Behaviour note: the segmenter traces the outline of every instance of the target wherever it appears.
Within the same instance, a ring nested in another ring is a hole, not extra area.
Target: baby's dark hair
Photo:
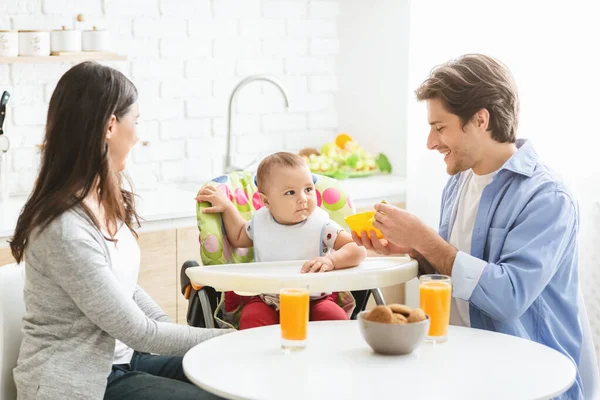
[[[278,152],[265,157],[258,166],[256,177],[256,183],[259,191],[263,192],[270,174],[274,167],[284,167],[293,168],[304,167],[307,165],[305,160],[300,156],[296,154],[288,152]]]

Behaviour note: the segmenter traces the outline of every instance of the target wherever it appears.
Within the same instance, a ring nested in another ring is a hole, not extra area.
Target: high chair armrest
[[[191,267],[196,267],[201,265],[197,261],[193,260],[189,260],[183,263],[180,273],[180,279],[181,289],[180,287],[181,293],[187,298],[185,299],[189,298],[189,294],[191,285],[191,282],[189,278],[186,273],[186,270]]]

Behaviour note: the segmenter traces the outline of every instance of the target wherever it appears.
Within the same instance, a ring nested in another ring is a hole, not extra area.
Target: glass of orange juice
[[[451,290],[452,292],[451,279],[449,276],[436,274],[420,276],[420,307],[430,318],[430,327],[426,340],[434,342],[445,342],[447,338],[448,329],[450,317],[451,299]]]
[[[281,337],[281,345],[283,350],[288,351],[302,350],[305,346],[307,337],[307,330],[309,318],[309,310],[310,294],[307,286],[301,286],[293,287],[284,288],[280,290],[280,315]]]

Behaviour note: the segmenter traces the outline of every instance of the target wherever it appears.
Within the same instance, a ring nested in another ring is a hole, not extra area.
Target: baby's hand
[[[306,273],[325,272],[333,270],[334,266],[332,260],[328,257],[318,257],[312,260],[307,261],[302,265],[301,273]]]
[[[212,207],[208,207],[203,209],[203,213],[223,213],[231,203],[231,202],[225,193],[224,193],[213,186],[204,186],[199,193],[195,199],[199,202],[207,202],[211,203]]]

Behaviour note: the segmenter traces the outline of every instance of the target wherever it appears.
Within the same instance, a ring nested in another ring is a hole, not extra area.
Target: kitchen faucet
[[[263,81],[270,82],[278,88],[284,97],[286,108],[289,108],[289,103],[287,93],[283,85],[277,79],[263,75],[253,75],[246,78],[239,82],[232,92],[229,99],[227,134],[225,168],[225,173],[242,170],[242,168],[232,166],[231,161],[231,130],[232,108],[233,103],[236,93],[245,85],[253,81]],[[255,160],[247,166],[252,165]]]

